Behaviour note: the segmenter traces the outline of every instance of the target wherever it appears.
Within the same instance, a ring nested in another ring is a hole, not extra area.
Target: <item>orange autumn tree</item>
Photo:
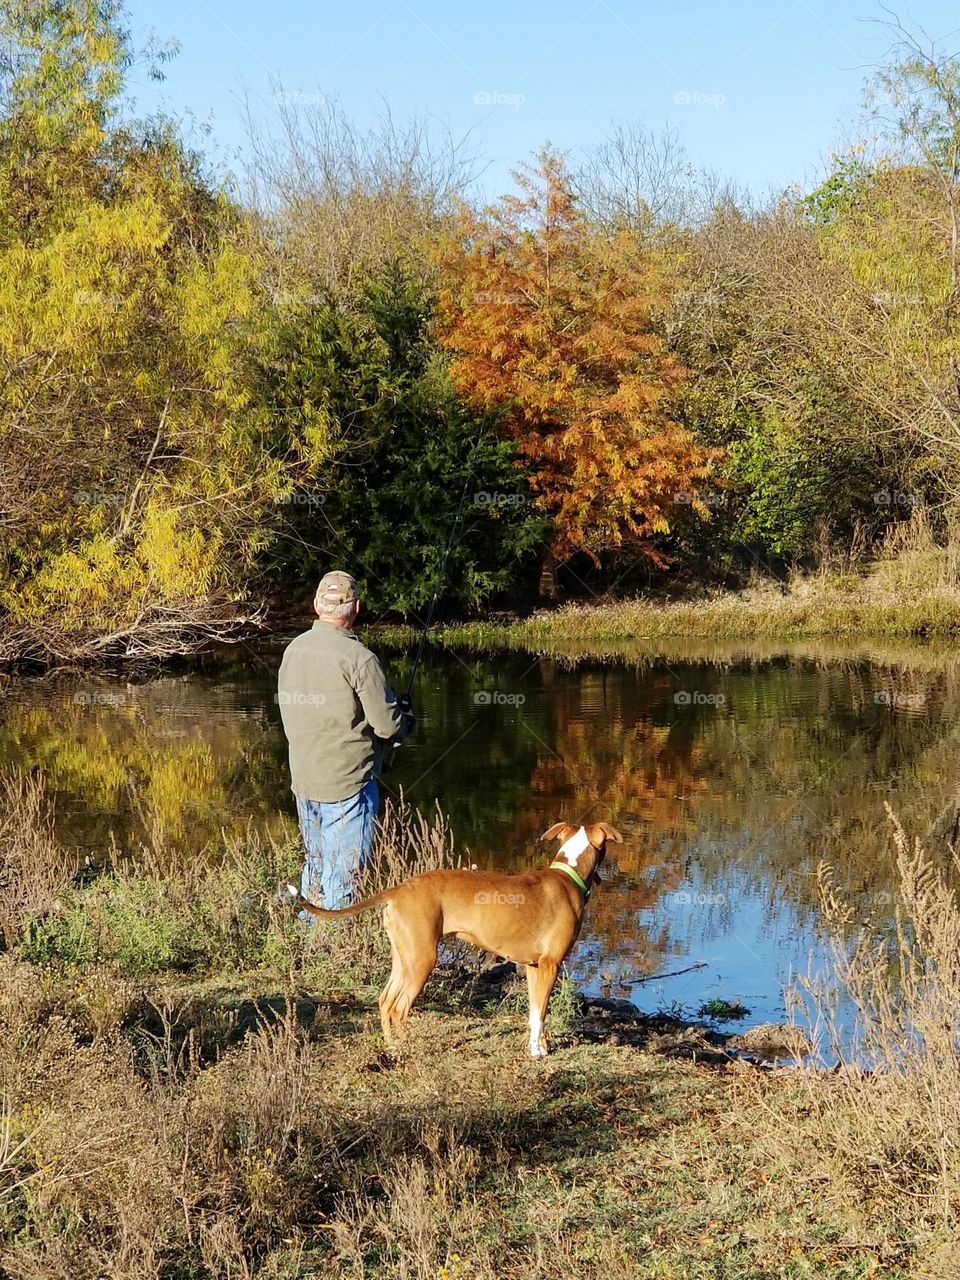
[[[545,149],[536,168],[515,174],[522,194],[505,197],[482,217],[465,210],[458,233],[440,248],[439,341],[452,354],[451,377],[465,399],[498,413],[530,467],[537,505],[552,518],[552,535],[545,549],[540,592],[556,596],[555,566],[577,552],[586,552],[596,564],[602,551],[633,549],[663,564],[652,535],[669,532],[669,515],[679,495],[706,516],[695,495],[712,459],[671,416],[684,371],[655,331],[654,318],[667,297],[667,284],[630,234],[612,235],[593,226],[579,208],[563,158]]]

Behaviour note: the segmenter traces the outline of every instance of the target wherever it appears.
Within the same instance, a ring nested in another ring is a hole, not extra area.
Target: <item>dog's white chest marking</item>
[[[582,825],[575,834],[567,839],[558,851],[558,856],[563,856],[571,866],[575,865],[580,855],[588,848],[590,843],[584,827]]]

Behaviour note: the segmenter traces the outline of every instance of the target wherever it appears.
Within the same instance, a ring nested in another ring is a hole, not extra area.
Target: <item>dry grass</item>
[[[513,648],[561,652],[579,644],[619,645],[630,642],[775,638],[854,637],[951,637],[960,633],[960,529],[952,530],[946,545],[934,544],[922,511],[913,519],[896,526],[880,556],[870,564],[848,558],[825,559],[816,572],[796,573],[785,583],[757,574],[743,591],[706,591],[676,602],[644,598],[618,600],[599,598],[513,622],[474,622],[437,627],[432,638],[451,648]],[[378,627],[377,642],[381,647],[409,645],[414,634],[409,627]]]
[[[870,1077],[707,1069],[632,1047],[584,1042],[575,1019],[555,1054],[542,1063],[525,1058],[517,1012],[507,1005],[477,1015],[430,986],[400,1059],[383,1051],[373,997],[347,970],[380,983],[385,957],[381,930],[331,933],[306,950],[291,918],[278,915],[259,886],[290,872],[297,850],[249,845],[226,851],[218,873],[231,887],[216,898],[216,875],[184,870],[158,897],[149,860],[82,883],[46,893],[40,839],[8,826],[22,891],[0,970],[0,1270],[4,1280],[236,1280],[310,1280],[330,1276],[424,1280],[702,1280],[904,1279],[942,1275],[937,1258],[956,1248],[957,1162],[950,1118],[958,1113],[950,1029],[940,1027],[957,992],[956,909],[946,887],[904,839],[898,847],[908,911],[895,941],[903,998],[894,1003],[869,945],[841,974],[886,1029],[871,1049],[895,1057],[897,1066]],[[454,856],[445,823],[394,812],[385,826],[368,888]],[[168,965],[167,924],[185,911],[177,969]],[[29,809],[45,834],[41,805]],[[152,889],[136,897],[138,874]]]
[[[352,990],[383,981],[390,953],[378,913],[312,929],[305,948],[303,928],[276,891],[290,876],[298,876],[302,858],[299,836],[293,829],[280,841],[251,829],[242,839],[227,837],[219,856],[177,860],[168,850],[145,847],[124,854],[114,851],[99,867],[79,866],[57,843],[45,815],[42,783],[0,778],[0,840],[0,941],[5,949],[38,966],[76,972],[107,966],[129,980],[168,972],[196,976],[214,972],[267,972],[288,984],[311,973],[330,987]],[[452,835],[442,815],[426,818],[402,802],[388,807],[379,825],[373,859],[359,888],[361,895],[373,894],[413,873],[455,863]]]
[[[855,575],[796,578],[785,587],[763,581],[741,592],[712,594],[696,601],[666,604],[643,600],[571,606],[504,629],[508,639],[532,644],[593,638],[611,641],[681,637],[688,639],[733,638],[764,636],[791,637],[883,635],[892,636],[953,635],[960,631],[960,593],[955,586],[936,583],[918,586],[901,561],[895,574],[880,565],[867,579]],[[464,643],[475,629],[469,626],[444,628],[439,635],[444,644]],[[487,625],[490,640],[499,630]],[[907,596],[905,579],[912,584]]]
[[[385,1059],[370,1014],[290,999],[237,1033],[227,1017],[217,1053],[168,1052],[158,1027],[150,1054],[139,1035],[146,1009],[134,999],[118,1025],[91,1036],[66,988],[30,999],[28,972],[7,970],[0,1024],[0,1074],[7,1145],[0,1150],[0,1272],[12,1280],[73,1280],[74,1276],[176,1280],[221,1277],[407,1277],[411,1280],[559,1280],[565,1278],[809,1277],[822,1267],[847,1280],[866,1275],[905,1279],[912,1247],[877,1226],[868,1209],[828,1205],[825,1197],[796,1198],[804,1179],[783,1182],[763,1143],[771,1128],[763,1112],[780,1086],[737,1074],[720,1075],[633,1049],[571,1043],[543,1065],[522,1058],[514,1018],[419,1015],[404,1059]]]
[[[960,1220],[960,1005],[960,913],[955,890],[960,863],[954,855],[948,868],[925,852],[918,840],[911,841],[888,808],[899,890],[893,926],[882,915],[858,925],[855,910],[837,893],[830,868],[820,867],[820,894],[823,917],[833,936],[831,972],[811,977],[801,984],[797,995],[815,1010],[828,1052],[837,1065],[834,1075],[803,1073],[809,1115],[804,1127],[813,1127],[831,1177],[851,1195],[866,1195],[919,1228],[952,1236]]]
[[[61,848],[54,837],[52,820],[45,808],[43,781],[15,773],[0,775],[0,944],[7,949],[13,947],[23,933],[28,920],[44,916],[55,909],[69,885],[75,869],[69,853]]]

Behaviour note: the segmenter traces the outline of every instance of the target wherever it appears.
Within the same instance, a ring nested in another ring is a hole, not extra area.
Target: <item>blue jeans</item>
[[[301,894],[317,905],[333,910],[351,905],[357,877],[367,865],[372,852],[379,801],[379,787],[373,778],[365,784],[358,793],[341,801],[326,803],[296,797],[299,823],[306,854],[301,880]]]

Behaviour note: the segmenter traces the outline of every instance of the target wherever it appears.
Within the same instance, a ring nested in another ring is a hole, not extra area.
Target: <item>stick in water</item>
[[[706,962],[699,962],[685,968],[675,971],[661,973],[638,978],[625,982],[621,982],[621,986],[631,986],[649,982],[664,978],[678,976],[708,967]]]

